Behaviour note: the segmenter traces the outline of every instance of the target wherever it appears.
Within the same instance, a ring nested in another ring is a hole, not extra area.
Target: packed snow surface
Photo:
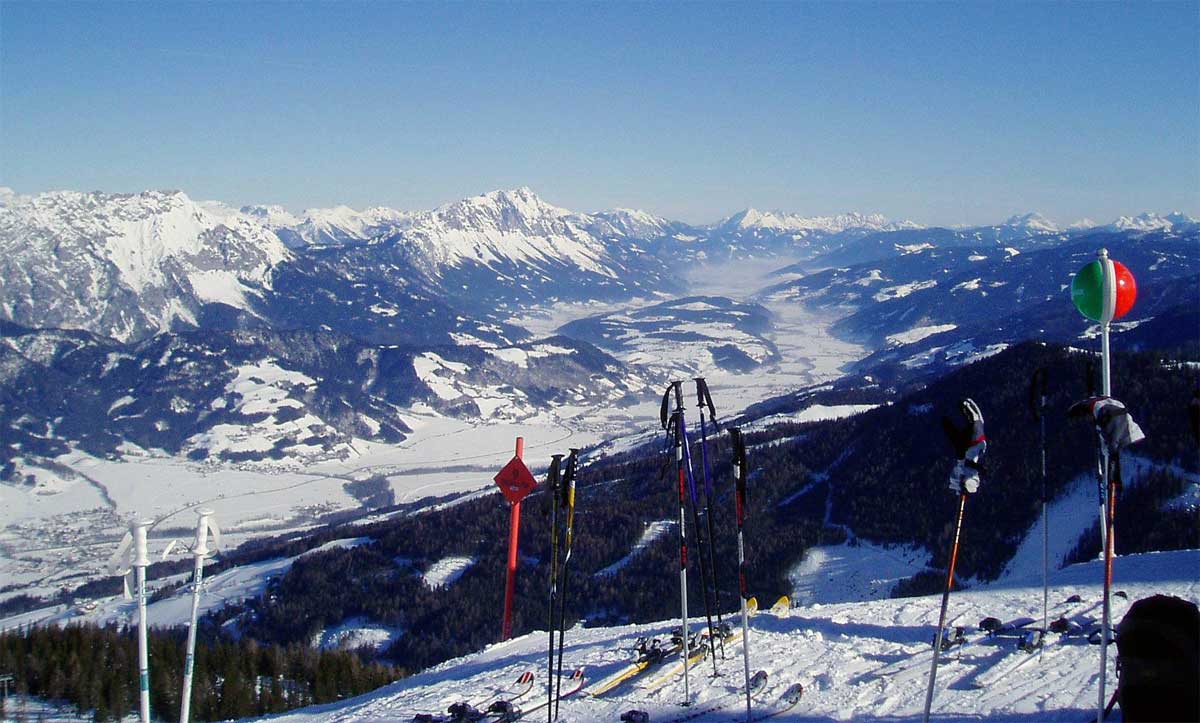
[[[799,706],[778,721],[909,721],[919,719],[923,707],[930,659],[928,643],[935,631],[941,595],[923,597],[798,606],[778,615],[762,612],[751,618],[751,666],[768,672],[768,684],[758,706],[766,708],[794,681],[806,688]],[[1041,617],[1041,575],[953,592],[948,619],[967,628],[971,642],[943,657],[931,714],[940,723],[975,721],[1082,721],[1094,712],[1098,690],[1100,649],[1076,638],[1060,641],[1052,636],[1042,655],[991,687],[973,687],[983,674],[1018,657],[1011,638],[987,640],[973,631],[981,618]],[[534,671],[538,687],[545,684],[546,632],[535,632],[438,666],[365,696],[272,717],[288,723],[378,723],[409,720],[417,713],[441,713],[453,702],[467,700],[485,705],[526,670]],[[691,708],[684,711],[681,677],[655,692],[639,687],[639,677],[600,697],[578,695],[562,700],[560,720],[570,723],[613,723],[628,709],[646,710],[654,723],[693,714],[695,721],[731,723],[741,719],[741,646],[719,664],[723,677],[711,679],[709,661],[691,671]],[[1119,620],[1133,601],[1159,592],[1200,601],[1200,550],[1131,555],[1115,560],[1114,585],[1129,598],[1114,597],[1114,620]],[[627,664],[638,636],[666,637],[677,621],[608,628],[573,628],[567,632],[564,669],[583,668],[587,681],[598,681]],[[1050,585],[1051,614],[1084,621],[1098,619],[1103,569],[1099,562],[1089,562],[1053,572]],[[1109,691],[1115,686],[1115,649],[1109,649]],[[725,712],[705,713],[705,705],[729,702]],[[531,706],[539,700],[536,692],[517,704]],[[1070,605],[1064,601],[1077,593],[1084,602]]]

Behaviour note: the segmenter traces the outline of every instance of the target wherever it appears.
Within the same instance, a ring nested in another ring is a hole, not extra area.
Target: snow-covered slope
[[[9,198],[0,211],[0,315],[25,326],[83,328],[125,341],[182,326],[197,326],[208,305],[219,304],[253,315],[263,294],[270,290],[272,269],[292,255],[277,237],[250,216],[218,204],[195,202],[182,192],[149,191],[137,194],[80,193],[67,191]]]
[[[782,614],[760,613],[751,619],[751,664],[768,673],[768,685],[759,705],[765,708],[790,684],[800,682],[806,690],[799,706],[780,720],[909,720],[921,715],[929,666],[929,641],[934,634],[941,596],[795,607]],[[943,658],[932,712],[937,721],[1080,721],[1094,711],[1098,683],[1099,649],[1076,638],[1052,639],[1043,655],[1013,672],[999,684],[977,689],[988,673],[1017,659],[1012,639],[986,639],[973,631],[977,621],[989,616],[1005,620],[1041,616],[1041,576],[954,592],[950,600],[949,619],[967,627],[972,642]],[[536,632],[438,666],[366,696],[273,717],[274,721],[365,723],[411,719],[417,713],[442,713],[450,703],[466,700],[484,705],[526,670],[534,671],[538,687],[545,684],[546,633]],[[652,722],[688,719],[726,723],[741,719],[741,646],[719,663],[724,676],[710,679],[708,662],[692,671],[692,708],[680,709],[683,693],[680,677],[657,691],[640,688],[638,678],[598,698],[578,694],[561,702],[561,719],[570,723],[610,723],[632,708],[647,711]],[[1128,595],[1114,598],[1114,620],[1119,620],[1132,602],[1158,592],[1200,602],[1200,550],[1118,557],[1114,570],[1115,587]],[[583,668],[587,681],[598,681],[626,664],[638,636],[667,637],[675,621],[647,625],[569,630],[563,669]],[[1059,570],[1051,578],[1051,614],[1083,622],[1098,620],[1102,565],[1096,561]],[[1109,650],[1109,691],[1115,684],[1115,650]],[[545,698],[534,693],[518,703],[530,706]],[[706,713],[706,706],[727,703],[727,711]],[[1064,603],[1072,594],[1081,596],[1082,604]]]

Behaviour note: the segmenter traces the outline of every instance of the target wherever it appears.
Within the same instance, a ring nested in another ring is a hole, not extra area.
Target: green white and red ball
[[[1137,294],[1136,280],[1126,266],[1104,256],[1086,265],[1075,276],[1071,285],[1072,300],[1079,312],[1089,319],[1102,323],[1107,323],[1125,316],[1133,307]]]

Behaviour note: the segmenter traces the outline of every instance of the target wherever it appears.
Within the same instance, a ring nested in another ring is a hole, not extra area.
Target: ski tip
[[[764,670],[759,670],[754,673],[749,682],[748,686],[751,691],[760,690],[766,686],[768,679],[768,673]]]
[[[804,689],[801,683],[794,683],[784,691],[780,698],[783,703],[789,705],[793,705],[799,702],[802,697]]]
[[[517,680],[517,684],[524,684],[528,683],[533,680],[534,675],[532,671],[526,671],[521,674]]]
[[[772,606],[770,610],[773,613],[781,613],[789,610],[791,606],[790,599],[787,595],[782,595]]]
[[[580,667],[575,669],[572,673],[570,679],[573,680],[582,680],[584,676],[584,668]]]
[[[752,596],[746,600],[746,606],[748,613],[755,613],[758,609],[758,602],[756,597]]]

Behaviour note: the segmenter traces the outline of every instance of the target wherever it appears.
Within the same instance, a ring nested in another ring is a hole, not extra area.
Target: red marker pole
[[[507,640],[511,637],[512,629],[512,612],[515,584],[515,579],[518,562],[518,547],[521,505],[522,500],[518,499],[511,504],[510,530],[507,566],[507,571],[502,630],[502,640]],[[517,437],[516,441],[515,454],[516,459],[523,459],[524,441],[522,437]]]

